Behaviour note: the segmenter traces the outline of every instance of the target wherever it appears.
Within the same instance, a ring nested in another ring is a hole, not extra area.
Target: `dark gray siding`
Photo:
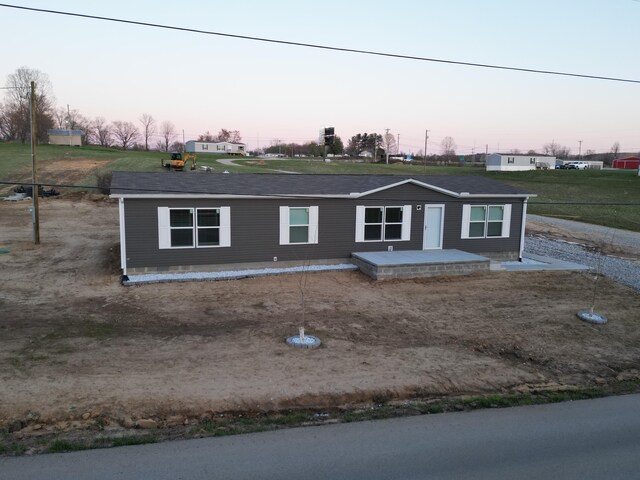
[[[396,250],[411,250],[422,249],[423,242],[424,208],[416,211],[416,206],[428,203],[445,203],[445,215],[443,249],[453,248],[475,253],[519,252],[522,205],[522,199],[492,199],[471,202],[458,199],[413,185],[404,185],[358,199],[314,199],[310,200],[236,199],[231,200],[187,199],[125,199],[125,215],[127,266],[131,268],[158,267],[258,262],[272,262],[275,256],[280,261],[298,261],[320,259],[347,258],[354,252],[387,250],[390,245]],[[157,209],[160,205],[165,207],[200,208],[231,207],[231,246],[215,248],[158,249]],[[412,204],[411,241],[375,242],[355,243],[356,205],[397,206]],[[511,235],[506,239],[460,239],[463,203],[486,204],[512,203]],[[308,206],[319,206],[319,244],[307,245],[279,245],[279,206]]]

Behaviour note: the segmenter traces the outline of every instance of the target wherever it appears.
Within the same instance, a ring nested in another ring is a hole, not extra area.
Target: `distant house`
[[[556,162],[556,158],[552,156],[532,155],[502,154],[494,153],[487,156],[486,161],[486,171],[519,171],[534,170],[540,168],[546,169],[550,168],[554,168]]]
[[[55,145],[59,145],[82,146],[82,137],[85,133],[81,130],[55,129],[51,129],[47,131],[49,138],[49,144]]]
[[[613,160],[612,167],[620,169],[640,169],[640,157],[628,157],[626,158],[617,159]]]
[[[305,262],[335,262],[350,259],[353,254],[366,252],[458,250],[497,259],[518,260],[522,255],[528,197],[536,196],[522,189],[479,176],[446,176],[234,174],[216,175],[174,173],[114,172],[110,196],[119,200],[121,264],[124,275],[152,272],[201,270],[208,271],[260,265],[283,266]]]
[[[202,153],[235,155],[246,156],[246,144],[230,142],[216,142],[194,141],[187,141],[185,144],[185,151],[189,153]]]

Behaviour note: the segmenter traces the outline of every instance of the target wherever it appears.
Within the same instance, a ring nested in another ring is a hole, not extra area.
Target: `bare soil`
[[[38,162],[38,182],[44,184],[69,185],[78,185],[85,179],[98,171],[105,166],[109,164],[111,160],[98,159],[92,158],[55,158]],[[32,175],[30,165],[11,177],[25,183],[31,182]],[[0,195],[8,195],[14,187],[14,185],[0,185]]]
[[[327,407],[365,402],[382,395],[386,398],[435,397],[509,391],[545,386],[603,384],[640,375],[640,294],[604,278],[598,281],[596,308],[611,320],[602,327],[577,320],[575,312],[589,308],[594,284],[592,274],[569,272],[502,272],[462,277],[376,282],[357,272],[320,273],[216,282],[182,283],[124,287],[119,284],[117,205],[101,196],[76,194],[41,201],[41,246],[32,245],[29,202],[0,202],[0,248],[11,252],[0,255],[0,425],[32,419],[27,429],[51,428],[59,421],[75,427],[93,418],[123,419],[196,417],[205,412],[273,410],[296,407]],[[285,338],[295,334],[301,325],[324,342],[320,349],[308,350],[286,346]],[[305,284],[305,307],[302,311],[300,288]]]

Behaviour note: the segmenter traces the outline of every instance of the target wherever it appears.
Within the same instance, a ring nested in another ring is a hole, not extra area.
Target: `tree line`
[[[36,142],[47,143],[49,129],[81,130],[83,144],[130,149],[170,151],[182,151],[184,146],[177,138],[177,129],[171,121],[157,121],[151,114],[143,113],[136,123],[118,120],[110,122],[101,116],[90,119],[75,109],[56,107],[52,85],[46,73],[26,67],[21,67],[7,77],[5,99],[0,105],[0,141],[27,143],[30,139],[30,86],[32,81],[36,83],[35,107],[36,119]],[[345,146],[340,136],[335,136],[331,144],[325,146],[323,141],[309,141],[301,144],[283,142],[279,139],[273,139],[270,145],[255,153],[279,154],[289,156],[322,157],[326,153],[333,155],[347,155],[353,157],[366,157],[376,161],[381,160],[390,155],[401,155],[395,136],[387,130],[385,134],[363,132],[352,136]],[[608,153],[598,154],[592,150],[586,150],[584,155],[571,155],[571,149],[552,141],[542,146],[540,153],[561,159],[602,157],[605,162],[610,161],[620,154],[620,144],[615,142]],[[198,136],[197,141],[241,143],[242,139],[239,130],[222,129],[215,135],[208,131]],[[448,135],[441,142],[439,160],[455,161],[457,147],[454,139]],[[528,150],[525,155],[537,155],[536,150]],[[504,153],[523,154],[515,149]],[[425,158],[421,149],[415,156]]]
[[[78,130],[82,131],[82,143],[110,147],[116,147],[125,150],[132,149],[170,151],[180,151],[184,149],[181,142],[176,141],[177,133],[175,125],[169,121],[158,122],[152,115],[145,113],[140,116],[137,123],[117,120],[110,122],[101,116],[91,119],[81,114],[78,110],[60,107],[56,107],[51,83],[47,75],[37,70],[26,67],[21,67],[7,77],[5,99],[0,105],[0,141],[26,143],[30,140],[31,131],[30,118],[30,109],[31,81],[36,83],[35,101],[36,109],[36,142],[45,144],[48,140],[47,131],[51,129]],[[224,141],[241,142],[240,131],[221,129],[216,137],[207,132],[198,138],[207,141]]]

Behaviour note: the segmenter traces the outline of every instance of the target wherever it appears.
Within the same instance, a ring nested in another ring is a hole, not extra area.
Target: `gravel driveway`
[[[569,261],[589,266],[595,271],[640,291],[640,262],[611,255],[602,254],[594,248],[590,248],[582,244],[549,238],[543,235],[534,235],[528,234],[525,240],[525,252]],[[574,233],[577,239],[584,239],[590,243],[612,245],[632,254],[640,254],[640,233],[566,220],[544,217],[528,214],[527,219],[539,225],[549,225]]]
[[[618,247],[629,252],[640,255],[640,233],[631,231],[590,224],[568,220],[528,214],[527,221],[535,224],[556,227],[570,231],[578,238],[587,238],[592,242],[598,244],[613,244]]]

